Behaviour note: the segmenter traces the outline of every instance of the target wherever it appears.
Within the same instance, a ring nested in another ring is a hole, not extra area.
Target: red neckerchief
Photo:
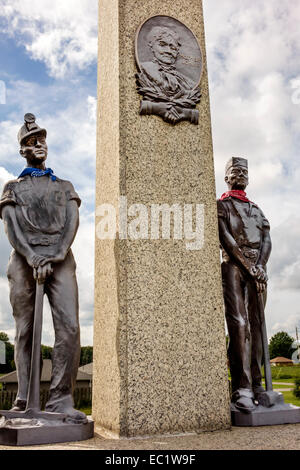
[[[246,196],[246,195],[245,191],[241,190],[230,190],[232,191],[228,191],[221,196],[220,200],[222,200],[226,199],[230,197],[236,198],[244,202],[252,202]]]

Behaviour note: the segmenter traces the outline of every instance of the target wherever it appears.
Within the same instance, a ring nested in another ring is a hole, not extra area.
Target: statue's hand
[[[39,283],[43,283],[47,280],[45,279],[50,276],[53,272],[52,266],[51,263],[48,262],[48,263],[42,266],[41,265],[37,268],[34,268],[34,274],[33,272],[34,278],[34,279],[38,281]]]
[[[48,257],[48,262],[53,263],[59,263],[64,261],[67,255],[67,253],[66,252],[61,250],[55,255],[49,258]]]
[[[30,266],[35,269],[36,269],[40,266],[43,266],[48,263],[48,258],[47,258],[44,256],[33,254],[33,255],[27,258],[27,261]]]
[[[258,282],[267,284],[268,280],[268,277],[264,267],[261,265],[257,265],[256,268],[256,279]]]
[[[267,286],[268,278],[267,274],[263,266],[261,265],[256,265],[258,266],[253,266],[251,269],[251,273],[250,273],[255,281],[258,293],[262,293],[266,290]]]
[[[267,286],[267,283],[257,282],[256,283],[256,288],[258,293],[262,293],[266,290]]]

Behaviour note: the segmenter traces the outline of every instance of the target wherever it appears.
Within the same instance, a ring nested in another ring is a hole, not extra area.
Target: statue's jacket
[[[270,226],[269,222],[264,215],[262,211],[257,205],[252,202],[245,202],[233,197],[229,197],[225,199],[217,201],[218,215],[219,218],[223,218],[230,233],[245,256],[251,260],[252,260],[254,265],[259,257],[263,242],[264,230],[270,230]],[[224,263],[229,261],[228,254],[222,248],[223,259]]]
[[[70,182],[57,178],[54,182],[49,176],[35,177],[28,176],[10,181],[5,185],[0,202],[0,218],[2,218],[2,210],[5,205],[10,204],[15,206],[17,222],[21,228],[26,240],[33,250],[44,255],[52,255],[56,248],[59,244],[65,227],[67,215],[67,202],[74,199],[80,207],[81,202],[79,196],[75,191],[73,186]]]

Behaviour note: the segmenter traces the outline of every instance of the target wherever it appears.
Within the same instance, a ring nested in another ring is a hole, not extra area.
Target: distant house
[[[88,363],[90,364],[87,364],[83,366],[79,367],[79,370],[90,375],[92,378],[93,372],[93,363]]]
[[[288,366],[292,366],[294,365],[293,360],[282,357],[276,357],[270,361],[272,367],[273,366],[281,366],[279,367]]]
[[[51,377],[52,367],[52,361],[49,359],[44,359],[43,364],[40,387],[41,391],[49,389]],[[2,390],[7,391],[17,391],[18,384],[17,381],[17,373],[18,372],[14,371],[1,377],[0,378],[0,383],[2,383]],[[84,388],[91,387],[92,383],[92,375],[87,372],[85,372],[79,368],[76,381],[76,388]]]

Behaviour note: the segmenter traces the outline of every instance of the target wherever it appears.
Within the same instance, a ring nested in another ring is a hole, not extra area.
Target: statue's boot
[[[239,389],[233,393],[232,397],[232,401],[237,409],[241,411],[246,413],[250,413],[255,410],[254,397],[252,390],[246,389]]]
[[[265,388],[260,384],[258,385],[253,385],[253,391],[255,399],[257,399],[258,398],[260,394],[265,392]]]
[[[25,400],[18,399],[14,402],[14,406],[13,406],[10,411],[17,412],[25,411],[27,403],[27,401]]]
[[[46,412],[61,413],[67,415],[67,421],[72,423],[79,424],[84,424],[88,422],[86,415],[82,412],[78,410],[75,409],[72,404],[71,401],[67,400],[55,400],[57,401],[52,401],[47,403],[45,409]]]

